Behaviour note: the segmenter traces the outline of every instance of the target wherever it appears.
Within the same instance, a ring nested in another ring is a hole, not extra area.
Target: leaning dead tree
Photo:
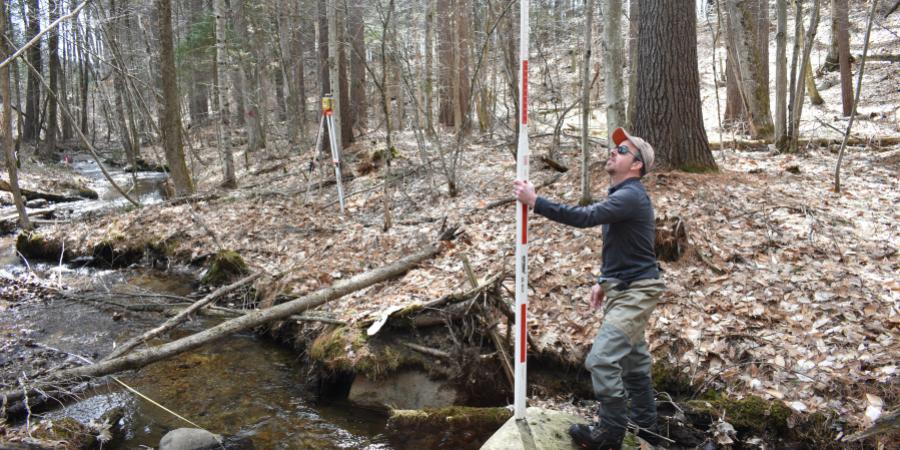
[[[21,405],[28,400],[27,396],[50,391],[56,386],[142,367],[150,364],[196,348],[229,335],[294,315],[380,282],[397,277],[412,269],[418,264],[439,254],[444,247],[444,242],[451,240],[458,235],[457,228],[449,228],[442,233],[438,242],[427,245],[422,249],[385,266],[355,276],[305,296],[266,309],[256,310],[203,331],[174,341],[89,365],[58,371],[24,389],[12,389],[0,393],[0,403],[8,408]]]

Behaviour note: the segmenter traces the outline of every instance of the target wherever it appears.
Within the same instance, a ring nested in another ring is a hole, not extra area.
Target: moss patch
[[[364,375],[371,380],[377,380],[385,375],[414,362],[406,352],[382,343],[375,344],[368,341],[363,330],[352,326],[341,326],[325,332],[318,336],[309,347],[309,356],[312,361],[316,362],[333,371],[352,372]]]
[[[393,410],[385,431],[390,441],[403,448],[477,448],[511,417],[511,412],[504,407],[484,408],[454,406],[444,408],[415,410]]]
[[[212,257],[209,268],[201,281],[205,284],[218,285],[223,285],[240,277],[249,273],[249,269],[246,263],[238,253],[232,250],[221,250]]]
[[[64,249],[62,241],[51,240],[40,234],[35,232],[23,232],[18,235],[16,242],[16,249],[26,258],[40,260],[58,261],[62,255],[63,260],[71,259],[71,255],[69,251]]]
[[[693,394],[694,388],[688,375],[683,372],[677,367],[663,362],[658,361],[653,364],[651,371],[651,375],[655,389],[660,392],[665,392],[674,397],[689,396]]]
[[[686,402],[693,413],[707,415],[711,418],[723,417],[739,431],[761,434],[768,431],[778,434],[786,433],[788,429],[788,420],[792,414],[790,408],[778,401],[769,401],[756,396],[749,396],[740,400],[736,400],[714,393],[710,393],[705,400],[693,400]]]
[[[136,248],[115,242],[111,240],[104,240],[93,247],[92,251],[92,255],[95,259],[95,264],[106,267],[124,267],[140,261],[143,256],[143,248],[139,247]]]
[[[42,421],[37,428],[37,430],[32,432],[32,437],[38,440],[64,442],[65,449],[89,449],[95,447],[95,437],[91,432],[89,428],[76,420],[71,418],[66,417],[59,420],[52,420]]]

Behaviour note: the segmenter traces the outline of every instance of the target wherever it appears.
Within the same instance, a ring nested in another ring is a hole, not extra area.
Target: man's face
[[[610,176],[614,176],[628,173],[631,169],[632,165],[641,162],[634,157],[640,153],[637,147],[632,144],[630,140],[625,140],[619,145],[627,147],[628,152],[622,154],[617,146],[608,151],[609,158],[605,165],[605,170]]]

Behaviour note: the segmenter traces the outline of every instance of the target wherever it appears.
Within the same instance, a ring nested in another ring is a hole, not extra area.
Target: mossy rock
[[[220,250],[211,259],[209,268],[201,281],[205,284],[218,285],[223,285],[249,273],[249,269],[243,258],[236,252],[232,250]]]
[[[58,420],[47,420],[40,423],[35,431],[31,434],[33,438],[43,441],[55,441],[64,443],[64,448],[76,450],[96,448],[96,437],[88,427],[74,419],[66,417]]]
[[[143,247],[132,247],[121,243],[117,243],[113,240],[104,240],[93,247],[92,252],[95,264],[105,267],[117,268],[121,267],[125,267],[138,262],[142,259],[144,252]]]
[[[94,190],[86,187],[79,187],[76,191],[78,196],[89,199],[97,200],[99,197],[98,193]]]
[[[16,242],[16,250],[26,258],[40,260],[59,261],[61,254],[63,260],[67,260],[71,258],[70,252],[65,250],[61,241],[49,239],[42,235],[36,232],[23,232],[18,235]]]
[[[363,329],[352,326],[341,326],[325,332],[318,336],[309,347],[309,358],[334,372],[351,372],[364,375],[371,380],[377,380],[404,367],[413,365],[420,361],[408,352],[384,343],[373,343],[369,341]]]
[[[695,387],[692,385],[690,377],[682,371],[676,366],[660,361],[658,361],[653,364],[651,371],[651,375],[655,390],[659,392],[665,392],[674,397],[689,396],[693,394]]]
[[[780,435],[789,431],[788,420],[793,413],[790,408],[779,401],[769,401],[756,396],[748,396],[738,401],[714,392],[707,394],[707,399],[691,400],[686,403],[692,414],[699,414],[715,418],[722,417],[739,431],[761,434],[767,431]]]
[[[457,406],[443,408],[415,410],[393,410],[387,424],[385,432],[390,441],[406,448],[477,448],[512,416],[511,411],[504,407],[481,408]]]

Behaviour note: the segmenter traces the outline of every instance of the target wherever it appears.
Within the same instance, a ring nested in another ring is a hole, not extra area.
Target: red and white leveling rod
[[[526,386],[527,314],[526,316],[528,302],[527,293],[528,284],[527,279],[528,270],[527,259],[527,228],[528,208],[521,202],[516,202],[516,254],[515,258],[516,280],[515,298],[516,302],[515,372],[514,395],[514,417],[518,420],[525,420],[526,408]],[[517,159],[517,180],[527,180],[529,175],[529,148],[527,128],[527,114],[529,27],[529,0],[522,0],[520,14],[520,47],[521,73],[519,91],[520,96],[521,120],[519,129]]]
[[[322,104],[325,121],[327,125],[327,130],[329,134],[329,141],[336,178],[341,214],[344,214],[344,203],[340,165],[340,155],[337,149],[337,132],[335,129],[333,115],[333,103],[334,99],[329,95],[322,98]]]

